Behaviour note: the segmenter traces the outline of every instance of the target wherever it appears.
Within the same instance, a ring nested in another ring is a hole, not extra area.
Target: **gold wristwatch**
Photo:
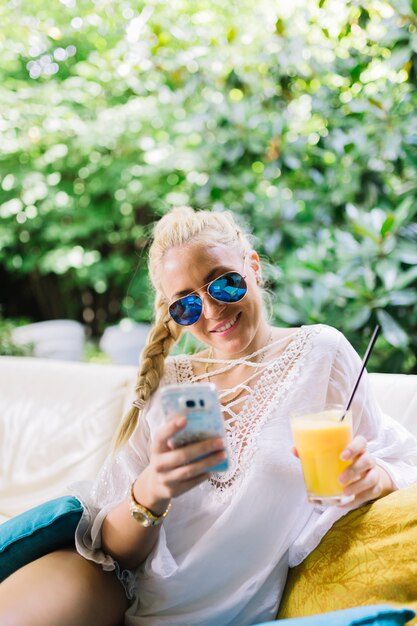
[[[156,515],[146,507],[138,502],[135,497],[134,492],[134,487],[135,481],[132,482],[130,493],[130,498],[129,509],[132,516],[135,520],[145,527],[157,526],[161,524],[169,512],[171,508],[171,502],[167,508],[162,514],[158,516]]]

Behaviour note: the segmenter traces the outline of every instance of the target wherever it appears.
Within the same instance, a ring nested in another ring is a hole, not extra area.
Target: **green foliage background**
[[[417,245],[416,206],[417,184],[417,0],[372,0],[368,2],[333,0],[283,1],[155,0],[140,4],[131,0],[59,0],[8,0],[0,5],[0,272],[4,317],[31,315],[36,319],[67,317],[86,321],[95,334],[124,315],[143,322],[152,319],[152,305],[145,265],[151,223],[175,204],[233,210],[253,231],[258,249],[268,261],[274,320],[285,325],[324,322],[340,328],[361,352],[377,320],[383,325],[383,336],[374,358],[374,370],[417,372]]]

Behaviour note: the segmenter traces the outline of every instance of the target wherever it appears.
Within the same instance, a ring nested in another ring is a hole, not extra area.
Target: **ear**
[[[258,253],[254,250],[252,250],[249,254],[249,263],[251,268],[255,274],[256,279],[258,283],[260,283],[262,278],[262,273],[260,261]]]

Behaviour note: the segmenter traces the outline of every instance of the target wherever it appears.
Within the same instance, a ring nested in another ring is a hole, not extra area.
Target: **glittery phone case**
[[[178,432],[172,439],[175,447],[180,447],[195,442],[214,437],[222,437],[225,441],[225,427],[216,387],[213,383],[194,383],[196,384],[168,385],[161,390],[161,402],[165,417],[168,421],[178,415],[185,415],[187,422],[185,428]],[[228,466],[228,458],[207,471],[218,472],[227,470]]]

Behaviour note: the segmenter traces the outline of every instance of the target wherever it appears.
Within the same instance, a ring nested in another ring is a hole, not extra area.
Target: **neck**
[[[208,353],[208,358],[229,360],[238,360],[244,358],[249,359],[253,356],[255,357],[257,352],[261,350],[270,344],[273,338],[273,330],[269,325],[265,324],[265,325],[249,345],[245,349],[238,353],[232,355],[217,351],[211,346]],[[260,352],[263,356],[264,351]]]

